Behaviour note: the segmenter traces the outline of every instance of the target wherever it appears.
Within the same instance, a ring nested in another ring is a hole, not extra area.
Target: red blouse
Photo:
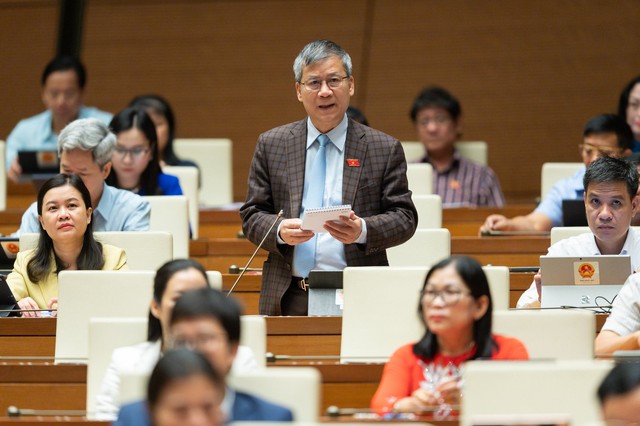
[[[371,408],[378,412],[385,412],[391,410],[396,401],[409,396],[420,387],[420,382],[424,381],[423,366],[419,361],[426,363],[445,366],[450,363],[458,367],[465,361],[471,358],[475,352],[475,346],[465,353],[453,357],[445,356],[439,353],[431,360],[418,356],[413,353],[414,342],[403,346],[396,350],[384,367],[380,384],[371,402]],[[492,336],[499,347],[492,352],[491,360],[528,360],[528,352],[522,343],[518,339],[497,335]]]

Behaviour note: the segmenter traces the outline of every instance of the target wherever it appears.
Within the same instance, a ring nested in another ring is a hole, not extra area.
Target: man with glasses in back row
[[[578,146],[585,166],[576,172],[573,176],[558,181],[553,187],[551,191],[542,201],[534,211],[525,216],[518,216],[511,218],[498,214],[493,214],[487,217],[480,229],[480,233],[492,231],[549,231],[553,227],[562,226],[562,199],[582,199],[584,194],[583,180],[586,168],[595,160],[602,155],[621,158],[630,154],[633,135],[630,128],[625,120],[614,114],[602,114],[592,118],[586,123],[583,133],[583,143]]]
[[[306,282],[310,270],[341,270],[348,266],[365,266],[388,265],[385,249],[407,241],[415,232],[418,218],[407,183],[405,155],[397,139],[349,119],[345,113],[355,89],[350,55],[336,44],[326,40],[317,40],[304,47],[294,62],[296,96],[308,113],[308,118],[270,130],[259,137],[250,169],[246,202],[240,210],[245,235],[256,245],[266,236],[263,247],[270,252],[264,264],[259,310],[262,315],[306,315],[308,298]],[[327,221],[324,225],[325,232],[317,233],[300,228],[305,209],[351,204],[352,210],[337,221]],[[283,218],[276,218],[281,208],[284,212]],[[268,232],[275,220],[277,225]]]

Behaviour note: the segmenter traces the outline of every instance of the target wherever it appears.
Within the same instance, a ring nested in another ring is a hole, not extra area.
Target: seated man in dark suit
[[[170,325],[170,338],[168,343],[170,347],[190,347],[202,352],[218,372],[226,376],[230,370],[238,349],[240,338],[240,320],[241,310],[235,299],[227,298],[218,290],[204,288],[187,292],[178,299],[172,313]],[[221,408],[227,422],[238,421],[292,421],[293,417],[290,410],[252,395],[227,387]],[[136,425],[150,424],[149,415],[144,401],[125,405],[121,408],[117,425],[126,425],[124,419],[137,419]]]

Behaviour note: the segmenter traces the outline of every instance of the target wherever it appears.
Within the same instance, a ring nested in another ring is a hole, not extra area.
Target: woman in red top
[[[372,409],[381,413],[393,411],[407,412],[424,410],[444,403],[457,404],[460,394],[458,369],[464,361],[476,359],[527,360],[528,354],[523,344],[516,339],[492,334],[492,305],[488,281],[479,263],[470,257],[456,256],[444,260],[432,267],[427,275],[421,293],[418,311],[426,325],[426,332],[420,341],[400,347],[391,357],[385,366],[379,387],[372,400]]]

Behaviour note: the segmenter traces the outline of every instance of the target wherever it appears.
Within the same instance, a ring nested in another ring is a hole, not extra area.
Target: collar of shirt
[[[99,216],[106,221],[110,217],[114,202],[114,195],[112,191],[114,188],[109,186],[105,183],[103,183],[103,190],[102,195],[98,204],[93,213],[94,216]]]
[[[624,244],[619,254],[620,255],[630,255],[631,251],[631,245],[633,240],[632,235],[633,229],[629,228]],[[595,234],[591,234],[593,238],[589,240],[593,241],[593,255],[602,255],[597,245]]]
[[[343,152],[346,141],[346,137],[348,126],[348,119],[345,113],[343,120],[333,129],[326,134],[334,145],[341,152]],[[307,120],[307,136],[306,149],[308,150],[322,132],[317,130],[309,117]]]
[[[235,400],[235,391],[229,387],[225,387],[225,395],[223,400],[220,406],[221,411],[226,421],[227,422],[232,421],[233,407]]]
[[[449,172],[453,169],[458,166],[462,157],[460,153],[454,147],[454,151],[451,163],[449,165],[446,169],[441,172],[437,172],[434,167],[434,173],[445,174]],[[423,163],[427,163],[431,164],[429,157],[427,152],[421,161]]]

